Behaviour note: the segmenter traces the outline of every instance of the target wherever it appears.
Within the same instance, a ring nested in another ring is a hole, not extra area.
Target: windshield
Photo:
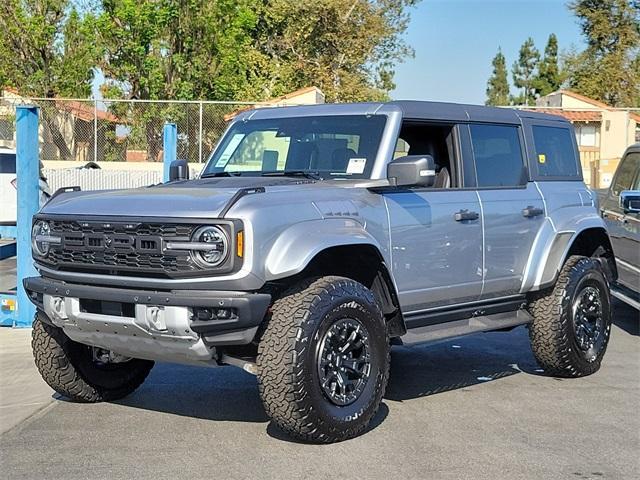
[[[369,178],[381,139],[386,120],[386,116],[341,115],[335,116],[299,117],[241,121],[234,124],[224,137],[203,171],[202,177],[215,176],[238,175],[258,176],[263,175],[306,175],[319,178]]]

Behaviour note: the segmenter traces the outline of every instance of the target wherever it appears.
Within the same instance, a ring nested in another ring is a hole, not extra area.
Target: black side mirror
[[[169,181],[182,180],[189,180],[189,169],[188,164],[186,160],[179,159],[172,161],[170,165],[169,176]]]
[[[621,192],[620,193],[620,205],[625,213],[640,213],[640,191],[636,190],[626,190]]]
[[[400,157],[394,160],[387,165],[387,177],[392,186],[411,186],[430,187],[434,185],[436,177],[435,166],[435,161],[431,155],[410,155],[408,156]]]

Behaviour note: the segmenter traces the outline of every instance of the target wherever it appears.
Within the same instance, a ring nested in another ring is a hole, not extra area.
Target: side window
[[[624,157],[619,166],[612,187],[612,192],[615,196],[619,196],[621,191],[633,189],[631,187],[638,187],[632,184],[638,170],[638,165],[640,161],[640,154],[636,153],[630,153]]]
[[[470,129],[476,169],[477,183],[478,187],[500,187],[519,186],[526,183],[525,171],[518,129],[516,126],[472,124]]]
[[[457,187],[455,178],[456,166],[456,161],[454,131],[454,125],[431,124],[409,120],[403,122],[394,153],[394,158],[406,155],[431,155],[434,160],[437,174],[434,188],[453,188]]]
[[[579,177],[579,167],[570,130],[566,128],[539,126],[533,126],[532,129],[535,149],[538,174],[543,177]]]

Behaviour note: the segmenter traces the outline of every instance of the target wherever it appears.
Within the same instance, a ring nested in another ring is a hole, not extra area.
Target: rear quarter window
[[[547,178],[560,177],[580,178],[580,169],[575,150],[573,135],[569,128],[542,126],[534,126],[532,128],[535,150],[535,160],[538,176]]]
[[[16,174],[16,155],[13,153],[0,153],[0,174]]]

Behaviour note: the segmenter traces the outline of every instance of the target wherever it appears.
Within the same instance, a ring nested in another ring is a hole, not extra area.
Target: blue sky
[[[431,100],[481,104],[485,101],[486,82],[491,73],[491,61],[500,45],[506,58],[509,71],[512,64],[517,58],[520,45],[530,36],[534,39],[537,48],[542,52],[550,33],[556,33],[560,50],[583,49],[584,45],[576,19],[567,8],[565,0],[423,0],[411,12],[411,20],[405,36],[407,43],[415,49],[415,57],[397,66],[395,78],[396,89],[390,93],[393,99]],[[512,78],[509,73],[509,81],[514,93]]]

